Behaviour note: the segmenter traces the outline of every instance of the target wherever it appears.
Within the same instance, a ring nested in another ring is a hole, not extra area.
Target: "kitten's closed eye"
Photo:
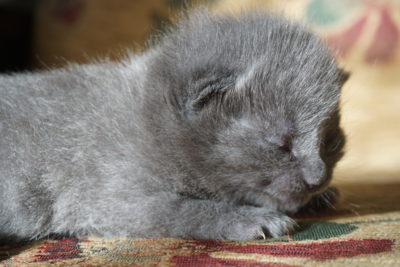
[[[292,153],[293,145],[293,141],[291,136],[290,135],[286,135],[282,138],[283,142],[278,148],[284,152],[288,153]]]
[[[292,149],[292,137],[288,135],[285,135],[281,137],[271,136],[267,136],[266,138],[266,142],[272,145],[277,147],[279,149],[284,152],[290,152]]]

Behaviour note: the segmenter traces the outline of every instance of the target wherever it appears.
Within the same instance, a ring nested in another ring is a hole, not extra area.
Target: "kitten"
[[[288,232],[295,223],[288,216],[323,195],[331,178],[333,168],[342,155],[344,137],[339,125],[339,103],[340,89],[347,77],[318,38],[301,26],[274,15],[251,11],[236,16],[209,13],[198,9],[182,20],[153,47],[143,54],[132,56],[121,62],[105,62],[34,73],[0,75],[0,234],[1,238],[33,239],[42,238],[51,234],[92,235],[107,237],[169,237],[246,240],[269,236],[277,237]]]

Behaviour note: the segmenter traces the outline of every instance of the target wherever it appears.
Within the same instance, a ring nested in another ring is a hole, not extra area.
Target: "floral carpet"
[[[111,239],[89,238],[71,238],[39,241],[32,243],[0,248],[0,266],[34,266],[67,265],[92,266],[286,266],[364,266],[400,266],[400,184],[392,182],[380,183],[370,182],[361,184],[346,184],[338,185],[343,195],[342,200],[336,210],[314,215],[308,215],[299,219],[299,229],[293,235],[259,241],[243,242],[204,240],[190,240],[166,238],[160,239]]]

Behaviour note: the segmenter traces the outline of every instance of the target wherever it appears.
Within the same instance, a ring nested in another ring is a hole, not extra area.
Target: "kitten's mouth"
[[[305,191],[301,192],[283,191],[282,191],[278,194],[274,194],[276,195],[272,198],[276,201],[277,205],[277,209],[282,212],[290,213],[294,213],[308,202],[309,202],[313,195]]]
[[[314,196],[322,193],[327,190],[328,186],[329,188],[329,184],[331,180],[332,179],[325,179],[321,184],[313,186],[308,185],[310,184],[305,185],[307,186],[308,193],[309,193]]]
[[[277,206],[280,211],[291,213],[294,213],[309,202],[314,198],[325,193],[327,190],[331,179],[324,179],[322,183],[314,186],[310,186],[301,176],[295,176],[288,180],[288,176],[282,176],[286,179],[277,179],[264,190],[264,193],[270,196],[275,201]]]
[[[328,187],[322,192],[318,194],[313,195],[305,204],[300,207],[296,214],[299,215],[314,214],[321,211],[328,210],[334,210],[337,203],[340,197],[340,192],[334,187]]]

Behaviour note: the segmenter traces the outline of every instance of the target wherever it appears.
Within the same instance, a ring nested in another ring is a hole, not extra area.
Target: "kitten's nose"
[[[303,177],[308,187],[311,192],[318,191],[319,188],[325,183],[327,176],[325,163],[321,160],[323,159],[317,158],[319,159],[314,159],[312,162],[308,162],[307,166],[303,167],[302,170]]]

